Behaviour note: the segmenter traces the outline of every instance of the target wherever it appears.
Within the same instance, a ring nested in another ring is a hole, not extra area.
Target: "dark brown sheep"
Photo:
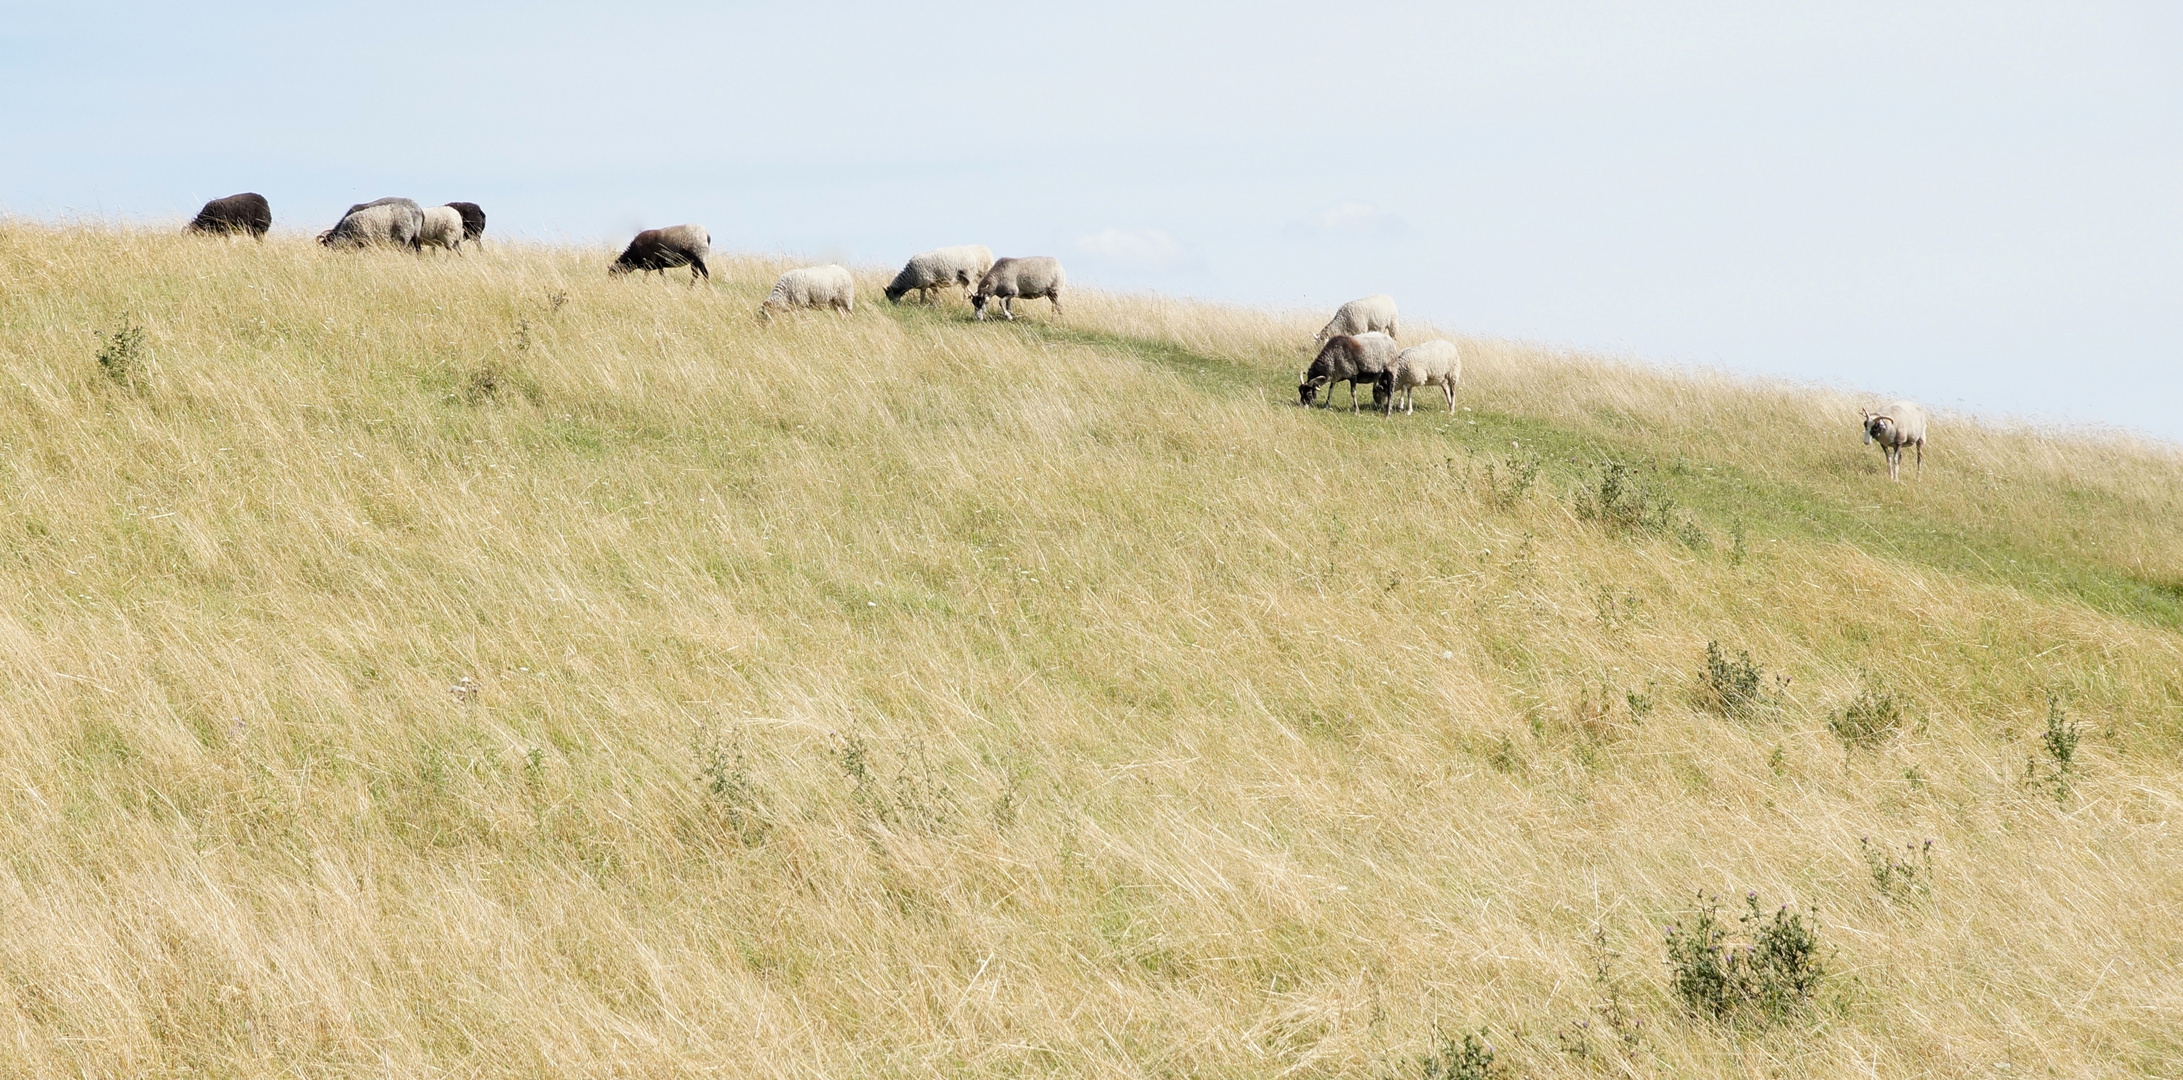
[[[208,201],[187,227],[189,231],[213,234],[245,233],[260,239],[269,230],[272,220],[269,204],[265,197],[255,192],[245,192]]]
[[[663,273],[670,268],[688,266],[692,268],[692,285],[701,277],[710,278],[704,259],[709,253],[709,232],[701,226],[686,224],[640,232],[609,269],[610,274],[618,275],[638,271],[655,271]]]
[[[1328,408],[1332,403],[1333,384],[1345,382],[1350,384],[1353,413],[1358,409],[1357,388],[1359,384],[1376,383],[1397,357],[1400,347],[1386,334],[1375,331],[1356,335],[1337,335],[1329,339],[1300,378],[1299,389],[1300,404],[1309,407],[1324,387]]]

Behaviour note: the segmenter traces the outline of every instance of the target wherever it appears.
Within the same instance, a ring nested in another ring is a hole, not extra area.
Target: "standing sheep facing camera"
[[[417,247],[434,246],[459,252],[464,238],[463,221],[460,212],[451,206],[443,205],[423,209]]]
[[[1396,359],[1400,350],[1391,337],[1377,331],[1353,335],[1337,335],[1326,342],[1300,379],[1298,390],[1301,406],[1310,407],[1324,387],[1327,407],[1331,408],[1333,384],[1344,382],[1350,383],[1353,413],[1358,410],[1357,386],[1365,383],[1378,384],[1380,377]]]
[[[1003,258],[996,261],[980,280],[970,299],[979,320],[984,320],[988,301],[999,297],[1002,316],[1013,321],[1012,299],[1048,298],[1058,313],[1066,278],[1064,269],[1058,259],[1047,256]]]
[[[851,272],[840,264],[792,269],[781,275],[770,293],[760,306],[758,316],[767,320],[777,313],[798,308],[825,307],[845,313],[853,313],[855,284]]]
[[[1434,340],[1402,350],[1387,370],[1380,375],[1375,387],[1375,400],[1382,405],[1383,415],[1392,415],[1397,393],[1401,396],[1405,414],[1413,412],[1413,391],[1417,386],[1436,385],[1444,390],[1451,414],[1455,409],[1457,383],[1461,376],[1461,360],[1456,345],[1444,340]]]
[[[966,294],[977,286],[994,264],[992,252],[985,245],[960,245],[931,250],[913,256],[883,292],[888,300],[897,303],[910,291],[918,291],[924,301],[930,302],[930,289],[961,286]]]
[[[1879,442],[1887,462],[1891,481],[1899,481],[1899,465],[1904,446],[1916,446],[1916,472],[1922,477],[1922,453],[1926,438],[1927,423],[1923,408],[1909,400],[1895,402],[1879,413],[1862,412],[1865,443]]]
[[[1340,335],[1354,335],[1377,331],[1395,338],[1398,312],[1394,299],[1384,294],[1355,299],[1341,305],[1331,320],[1311,341],[1314,347],[1333,337]]]
[[[692,270],[691,285],[695,285],[701,276],[710,280],[705,258],[709,253],[709,232],[701,226],[685,224],[658,229],[645,230],[637,234],[625,250],[608,269],[610,275],[621,275],[636,271],[664,273],[669,269],[688,265]]]

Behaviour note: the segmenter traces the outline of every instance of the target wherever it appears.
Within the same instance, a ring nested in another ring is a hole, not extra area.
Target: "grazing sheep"
[[[474,203],[457,201],[444,204],[457,211],[462,221],[462,241],[467,242],[474,242],[479,240],[486,226],[486,215],[478,205]]]
[[[1057,313],[1065,283],[1065,273],[1059,260],[1048,256],[998,259],[981,278],[971,300],[978,319],[983,321],[988,300],[1000,298],[1003,317],[1013,320],[1012,300],[1016,298],[1033,299],[1043,297],[1051,300]]]
[[[1375,401],[1382,406],[1383,415],[1392,415],[1397,394],[1401,395],[1403,412],[1413,413],[1413,391],[1417,386],[1438,385],[1445,392],[1450,413],[1455,410],[1456,388],[1461,376],[1461,362],[1459,352],[1453,343],[1436,339],[1402,350],[1391,365],[1380,375],[1375,387]]]
[[[272,220],[269,204],[265,197],[255,192],[245,192],[208,201],[187,227],[188,231],[215,234],[247,233],[259,239],[269,230]]]
[[[353,249],[374,245],[400,246],[416,250],[423,222],[423,211],[416,202],[405,198],[386,198],[352,206],[334,228],[318,237],[320,243],[328,247]]]
[[[1351,335],[1337,335],[1328,340],[1301,376],[1298,388],[1301,406],[1310,407],[1324,386],[1327,407],[1331,407],[1333,384],[1344,382],[1350,383],[1353,413],[1358,410],[1357,385],[1365,383],[1377,384],[1380,376],[1397,359],[1399,348],[1390,336],[1377,331]]]
[[[783,274],[758,310],[761,319],[769,320],[776,313],[803,307],[827,307],[846,313],[853,312],[855,284],[850,271],[838,264],[792,269]]]
[[[897,303],[911,290],[919,291],[922,299],[930,303],[930,289],[961,286],[966,294],[977,286],[994,264],[992,252],[985,245],[959,245],[927,251],[913,256],[884,291],[888,301]]]
[[[709,232],[698,225],[685,224],[665,228],[641,231],[631,242],[627,248],[609,268],[610,275],[619,275],[637,271],[655,271],[663,274],[668,269],[684,266],[692,267],[692,286],[701,276],[709,280],[709,271],[704,261],[709,252]]]
[[[434,246],[459,252],[464,236],[463,222],[459,211],[451,206],[442,205],[424,209],[418,244],[420,250],[426,246]]]
[[[1319,347],[1324,341],[1339,335],[1355,335],[1375,331],[1385,333],[1391,338],[1396,336],[1397,309],[1395,301],[1384,293],[1352,300],[1340,306],[1332,319],[1312,340],[1312,347]]]
[[[1890,481],[1899,481],[1899,464],[1904,446],[1916,446],[1916,471],[1922,477],[1922,453],[1926,438],[1926,416],[1921,406],[1905,400],[1895,402],[1880,413],[1862,412],[1866,444],[1879,441],[1889,467]]]

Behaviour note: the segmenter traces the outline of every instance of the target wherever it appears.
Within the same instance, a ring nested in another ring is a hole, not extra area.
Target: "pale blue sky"
[[[1323,308],[1377,290],[1445,327],[1859,388],[1989,414],[2117,424],[2183,441],[2183,4],[1694,3],[1027,5],[957,4],[205,6],[94,3],[0,6],[0,213],[180,221],[206,198],[252,188],[271,198],[278,228],[320,231],[349,203],[388,194],[485,204],[495,234],[615,243],[637,228],[692,220],[710,227],[717,245],[891,263],[929,245],[983,241],[1002,254],[1060,254],[1081,284]]]

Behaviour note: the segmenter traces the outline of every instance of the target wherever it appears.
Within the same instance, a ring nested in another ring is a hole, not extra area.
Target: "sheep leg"
[[[1916,465],[1917,475],[1922,479],[1922,457],[1923,443],[1921,441],[1916,444]]]

